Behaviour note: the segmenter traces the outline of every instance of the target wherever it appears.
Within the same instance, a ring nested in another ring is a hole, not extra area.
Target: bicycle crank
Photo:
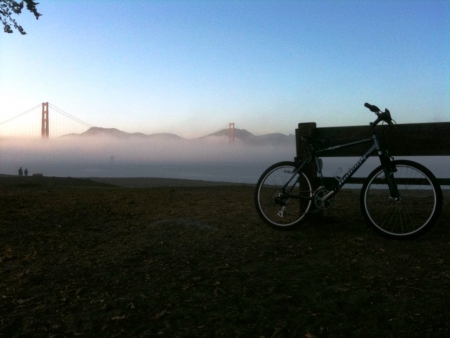
[[[329,198],[325,200],[324,201],[324,197],[331,191],[325,188],[320,188],[315,192],[314,197],[314,201],[317,208],[321,210],[326,210],[332,207],[334,203],[334,197]]]

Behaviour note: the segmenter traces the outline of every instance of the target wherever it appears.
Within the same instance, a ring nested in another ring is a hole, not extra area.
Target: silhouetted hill
[[[234,135],[235,139],[239,139],[243,141],[255,136],[251,133],[244,129],[235,129],[234,131]],[[217,137],[224,137],[229,138],[229,131],[228,129],[224,129],[217,132],[208,135],[200,138]]]
[[[262,135],[255,135],[244,129],[234,129],[234,138],[241,141],[242,143],[252,145],[269,145],[275,146],[286,145],[290,145],[295,144],[295,136],[291,134],[292,135],[287,135],[279,133],[273,133]],[[224,129],[217,132],[208,135],[202,138],[217,137],[229,138],[229,129]]]
[[[68,134],[61,137],[98,137],[96,136],[110,137],[122,139],[139,138],[143,139],[147,139],[176,140],[184,140],[179,136],[174,134],[166,133],[162,133],[147,135],[139,132],[133,133],[129,133],[121,131],[115,128],[110,128],[91,127],[87,131],[80,134]]]
[[[85,132],[80,135],[83,136],[112,136],[118,138],[140,137],[145,137],[145,134],[141,133],[127,133],[119,130],[115,128],[106,128],[92,127]]]
[[[185,139],[175,134],[167,133],[155,133],[157,134],[146,135],[147,138],[150,139],[169,140],[185,140]]]
[[[163,141],[171,140],[180,141],[189,141],[177,135],[169,133],[160,133],[148,135],[141,133],[129,133],[121,131],[115,128],[108,128],[91,127],[87,131],[80,134],[68,134],[61,137],[109,137],[119,139],[131,139],[136,138]],[[244,129],[234,129],[234,137],[235,141],[245,144],[252,145],[278,146],[295,144],[295,138],[293,134],[287,135],[279,133],[274,133],[262,135],[255,135]],[[217,132],[195,139],[199,141],[214,138],[223,138],[224,142],[228,142],[229,136],[229,129],[224,129]]]

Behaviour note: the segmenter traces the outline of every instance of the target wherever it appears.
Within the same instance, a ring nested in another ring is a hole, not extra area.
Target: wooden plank
[[[297,156],[293,161],[298,162],[304,158],[307,153],[307,143],[300,139],[301,136],[307,136],[311,137],[316,129],[316,123],[312,122],[313,123],[303,123],[298,125],[298,129],[296,131],[296,138]],[[312,179],[311,181],[314,191],[318,186],[318,181],[316,180],[317,172],[314,164],[312,163],[306,167],[304,171],[307,176]]]
[[[445,122],[441,123],[397,124],[390,134],[389,132],[390,126],[378,126],[377,130],[382,143],[386,146],[392,156],[446,156],[450,155],[450,122]],[[371,126],[349,126],[337,127],[313,128],[316,123],[301,123],[296,131],[297,149],[297,160],[302,158],[306,142],[299,140],[305,130],[310,136],[329,139],[331,146],[371,137]],[[322,156],[332,157],[355,156],[360,156],[370,147],[370,143],[346,148],[333,150]]]
[[[295,130],[296,142],[297,156],[295,160],[295,161],[299,161],[304,158],[305,154],[307,150],[307,144],[306,142],[301,140],[302,135],[303,136],[312,137],[314,132],[316,129],[316,123],[314,122],[310,122],[306,123],[302,123],[298,124],[298,128]]]
[[[450,179],[446,178],[437,178],[438,183],[442,186],[450,186]]]
[[[367,178],[368,177],[353,177],[348,180],[346,184],[363,184]],[[325,184],[330,187],[336,186],[337,184],[337,180],[333,177],[324,177]],[[450,178],[437,178],[438,183],[442,186],[449,186],[450,184]]]

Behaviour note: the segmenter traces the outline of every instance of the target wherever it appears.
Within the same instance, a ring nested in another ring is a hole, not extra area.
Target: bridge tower
[[[234,143],[234,139],[235,133],[234,134],[235,128],[235,123],[229,123],[229,144],[230,144]]]
[[[42,103],[42,115],[41,134],[41,138],[44,139],[48,139],[49,137],[49,119],[48,102],[44,103]]]

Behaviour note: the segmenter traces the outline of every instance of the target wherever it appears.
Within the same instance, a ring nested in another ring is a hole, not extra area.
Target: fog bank
[[[292,160],[295,156],[295,144],[287,146],[252,146],[241,144],[238,139],[234,144],[229,144],[226,138],[213,138],[198,140],[179,140],[117,139],[106,137],[89,137],[85,138],[67,138],[44,140],[0,140],[0,174],[17,174],[18,167],[27,168],[31,174],[40,172],[46,176],[99,177],[160,177],[191,178],[196,175],[198,179],[218,180],[213,177],[221,172],[230,172],[221,179],[232,176],[237,167],[246,167],[248,171],[258,171],[260,175],[262,169],[275,162],[283,160]],[[195,174],[199,170],[204,174]]]
[[[237,140],[231,145],[226,138],[216,137],[198,140],[186,140],[130,139],[117,139],[106,137],[89,137],[85,138],[67,138],[44,140],[0,140],[0,174],[17,175],[18,167],[27,168],[30,174],[41,173],[46,176],[73,177],[154,177],[177,178],[246,183],[255,183],[264,170],[271,164],[281,161],[292,161],[296,155],[295,144],[271,146],[250,145],[241,143]],[[438,177],[447,178],[450,172],[450,157],[411,157],[409,158],[425,165]],[[324,176],[333,176],[341,170],[340,175],[356,162],[358,158],[324,158]],[[372,157],[362,166],[355,176],[367,176],[373,168],[379,165],[378,157]]]

